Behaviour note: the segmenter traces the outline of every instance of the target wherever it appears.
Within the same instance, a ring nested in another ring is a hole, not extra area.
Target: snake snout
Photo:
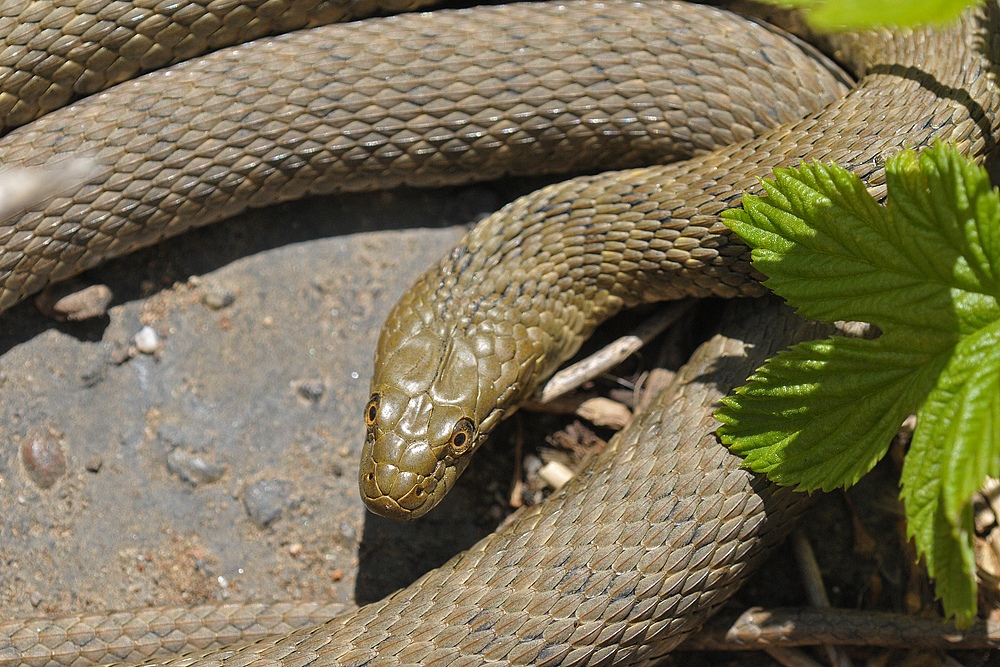
[[[382,434],[366,442],[359,474],[359,483],[363,500],[371,511],[387,518],[402,520],[418,518],[434,507],[451,486],[440,482],[447,477],[444,462],[440,461],[426,443],[406,443],[392,434]]]
[[[367,496],[363,496],[366,505],[370,511],[381,516],[386,518],[400,521],[404,521],[412,518],[410,511],[403,508],[391,498],[383,495],[377,498],[370,498]]]

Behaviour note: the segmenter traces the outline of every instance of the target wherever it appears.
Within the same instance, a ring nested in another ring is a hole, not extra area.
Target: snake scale
[[[412,364],[414,345],[457,321],[454,341],[473,331],[468,349],[482,357],[470,385],[455,384],[455,395],[478,397],[458,419],[476,441],[601,319],[629,304],[690,294],[759,295],[743,248],[729,238],[715,216],[769,169],[807,158],[840,160],[878,189],[884,156],[902,146],[922,146],[938,135],[979,156],[993,148],[998,130],[995,73],[999,19],[996,2],[968,14],[954,27],[929,31],[847,37],[832,46],[862,80],[856,90],[799,121],[777,116],[779,127],[707,106],[705,118],[687,124],[672,97],[661,103],[635,84],[662,69],[648,59],[645,41],[656,41],[659,3],[575,2],[547,10],[540,6],[490,8],[321,28],[228,51],[147,76],[40,119],[0,140],[3,164],[46,165],[77,152],[93,156],[103,173],[77,191],[53,198],[0,228],[0,306],[7,307],[43,285],[160,238],[257,206],[310,193],[395,185],[455,183],[506,173],[538,173],[548,159],[571,171],[696,154],[686,163],[577,178],[524,197],[481,225],[403,298],[382,334],[399,353],[380,353],[373,385],[377,398],[370,441],[404,423],[432,424],[432,419],[400,420],[403,404],[437,382]],[[408,588],[346,616],[245,647],[178,659],[175,665],[646,664],[669,651],[716,609],[777,540],[801,506],[798,497],[751,477],[712,438],[711,404],[774,348],[809,332],[786,312],[743,304],[652,409],[618,437],[567,489]],[[81,624],[79,617],[4,625],[12,640],[0,639],[0,657],[35,664],[80,663],[109,653],[95,624],[127,627],[111,616]],[[376,78],[345,64],[338,49],[369,45],[409,20],[414,41],[383,48],[373,62],[392,70]],[[377,80],[410,81],[420,52],[442,73],[419,80],[416,102],[400,98]],[[418,474],[402,472],[405,454],[386,472],[361,471],[405,496]],[[727,56],[720,40],[695,58],[717,51],[741,72],[767,51],[748,48]],[[713,99],[729,86],[718,74],[682,70],[681,90],[704,79]],[[166,635],[180,627],[176,610],[144,623]],[[741,74],[734,85],[744,102],[779,84],[772,79],[740,89]],[[526,344],[482,340],[486,327],[499,334],[531,332]],[[501,56],[487,47],[510,44],[489,32],[501,26],[522,41]],[[522,97],[512,100],[485,72],[503,72]],[[479,80],[500,100],[474,91],[472,109],[458,108]],[[730,18],[714,12],[691,23],[712,29]],[[325,65],[354,77],[327,88]],[[453,64],[483,54],[494,69]],[[514,391],[484,390],[513,373]],[[544,79],[571,99],[542,95]],[[530,272],[532,257],[550,262],[538,276]],[[304,48],[312,57],[306,66],[291,67]],[[553,253],[576,238],[581,252]],[[528,56],[512,71],[503,65],[523,52]],[[736,143],[709,154],[719,137]],[[529,261],[498,283],[496,274]],[[813,86],[792,81],[788,89],[812,91]],[[453,442],[454,425],[437,429]],[[390,456],[407,448],[382,446]],[[437,493],[422,476],[426,496]],[[557,331],[552,319],[572,324]]]

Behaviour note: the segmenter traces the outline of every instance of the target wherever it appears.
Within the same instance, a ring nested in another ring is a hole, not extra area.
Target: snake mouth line
[[[369,510],[385,518],[399,520],[405,520],[411,518],[411,513],[403,508],[394,500],[387,496],[383,495],[377,498],[372,498],[364,497],[364,501]]]
[[[389,463],[379,463],[366,456],[359,472],[359,484],[363,501],[369,510],[385,518],[405,521],[419,518],[434,508],[451,488],[451,481],[457,478],[457,474],[448,475],[449,468],[443,460],[438,462],[432,475],[419,475],[408,473]]]

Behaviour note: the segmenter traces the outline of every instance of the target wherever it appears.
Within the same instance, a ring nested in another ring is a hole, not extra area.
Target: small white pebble
[[[564,465],[555,461],[551,461],[538,470],[539,477],[547,484],[554,489],[558,490],[573,477],[573,471]]]
[[[296,542],[288,545],[288,551],[290,555],[294,557],[299,555],[303,549],[303,544]]]
[[[158,335],[154,328],[146,324],[133,338],[137,350],[144,354],[153,354],[158,350],[160,340]]]
[[[228,588],[229,584],[228,580],[223,576],[219,575],[217,578],[218,585],[223,589]]]

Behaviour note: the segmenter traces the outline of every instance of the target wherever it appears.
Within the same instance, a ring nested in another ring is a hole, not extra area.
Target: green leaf
[[[743,196],[743,208],[724,212],[727,223],[753,250],[754,267],[769,276],[765,285],[797,306],[801,315],[827,321],[846,320],[871,322],[884,330],[897,323],[952,331],[955,325],[948,292],[928,272],[928,255],[940,263],[940,231],[929,237],[905,230],[908,221],[874,202],[857,176],[836,165],[808,164],[796,169],[776,169],[774,181],[763,182],[767,197]],[[903,166],[905,154],[895,164]],[[913,305],[927,305],[914,311]]]
[[[1000,338],[1000,323],[995,322],[990,326],[963,340],[918,414],[918,428],[903,466],[902,493],[908,519],[908,534],[914,538],[937,580],[937,590],[947,609],[954,610],[961,625],[972,620],[968,610],[975,608],[975,567],[971,539],[973,529],[970,497],[981,485],[985,476],[1000,474],[1000,359],[996,353]]]
[[[748,383],[721,401],[724,406],[715,415],[723,424],[718,433],[733,452],[745,457],[746,466],[782,485],[795,485],[799,490],[830,489],[852,485],[883,457],[891,440],[905,418],[925,396],[945,361],[935,339],[903,341],[891,334],[872,341],[835,337],[829,340],[805,342],[779,354],[749,378]]]
[[[969,500],[987,475],[997,476],[1000,471],[1000,355],[996,354],[1000,340],[1000,321],[962,340],[918,414],[919,429],[915,433],[902,475],[902,496],[913,511],[908,530],[913,534],[921,534],[921,541],[928,541],[933,519],[939,514],[956,525],[969,505]],[[941,443],[949,443],[948,449],[941,448]]]
[[[775,172],[775,179],[763,183],[767,197],[744,196],[743,209],[724,212],[727,223],[751,247],[754,266],[769,276],[765,283],[804,315],[826,321],[849,320],[873,323],[882,333],[876,340],[834,338],[801,344],[773,358],[723,403],[717,415],[721,440],[746,459],[747,466],[777,482],[807,490],[851,485],[883,456],[899,424],[910,412],[918,412],[917,427],[903,470],[902,491],[910,532],[933,577],[947,613],[964,623],[974,617],[975,594],[970,497],[988,475],[1000,475],[1000,196],[983,171],[949,146],[938,144],[920,154],[905,150],[886,164],[887,204],[883,207],[871,198],[858,178],[838,166],[813,164]]]
[[[968,7],[980,4],[977,0],[882,0],[878,3],[867,0],[773,0],[774,4],[805,9],[808,22],[817,29],[830,30],[861,29],[879,26],[911,26],[921,24],[940,24],[954,20]]]
[[[941,599],[947,615],[955,617],[955,623],[960,627],[968,627],[976,617],[976,571],[974,554],[972,546],[973,524],[972,508],[970,502],[957,523],[945,517],[943,512],[939,511],[934,514],[933,531],[926,546],[920,550],[927,562],[928,570],[935,579],[937,597]],[[918,546],[922,543],[917,539]]]

